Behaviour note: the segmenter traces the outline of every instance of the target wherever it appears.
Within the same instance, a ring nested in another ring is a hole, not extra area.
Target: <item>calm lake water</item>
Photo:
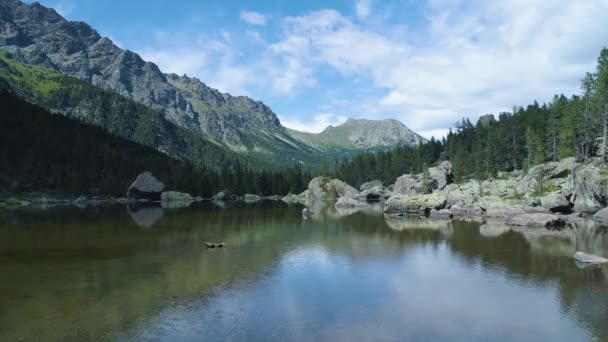
[[[509,231],[500,224],[486,223],[386,219],[379,208],[351,214],[330,210],[309,220],[302,220],[300,207],[263,203],[222,208],[209,202],[183,209],[109,207],[0,211],[0,340],[83,341],[87,340],[200,341],[533,341],[608,341],[608,269],[579,269],[571,256],[578,250],[608,255],[608,234],[589,228],[568,229],[551,235]],[[229,246],[222,250],[206,250],[203,241],[223,241]]]

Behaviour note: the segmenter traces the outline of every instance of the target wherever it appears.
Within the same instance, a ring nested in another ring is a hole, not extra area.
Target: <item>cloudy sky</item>
[[[157,63],[163,71],[196,76],[209,85],[232,94],[247,95],[265,102],[277,113],[285,126],[316,133],[329,124],[338,124],[349,117],[374,119],[395,118],[426,137],[443,135],[456,120],[465,116],[475,120],[479,115],[509,110],[514,105],[526,105],[534,100],[547,101],[556,93],[572,94],[579,92],[579,80],[593,68],[600,49],[608,44],[608,0],[419,0],[335,0],[313,1],[153,0],[139,1],[39,0],[42,4],[52,7],[69,19],[86,21],[120,46],[140,53],[144,59]]]

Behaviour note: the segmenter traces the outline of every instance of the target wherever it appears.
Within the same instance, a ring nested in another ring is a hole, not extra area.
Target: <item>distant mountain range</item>
[[[18,64],[12,63],[12,69],[7,69],[8,63],[4,63],[4,87],[17,91],[31,101],[55,111],[74,116],[103,127],[130,139],[138,141],[175,156],[191,159],[201,155],[190,150],[197,146],[190,146],[197,136],[202,141],[195,144],[217,145],[254,163],[276,166],[298,162],[312,166],[325,158],[351,155],[370,149],[384,149],[401,144],[417,144],[425,140],[397,121],[350,120],[337,127],[329,127],[318,135],[286,129],[267,105],[244,96],[233,96],[209,87],[196,78],[163,73],[154,63],[144,61],[138,54],[120,48],[109,39],[101,36],[85,22],[68,22],[54,10],[36,3],[26,4],[17,0],[0,0],[0,51],[5,53],[5,58],[36,67],[35,74],[57,80],[60,74],[82,80],[106,93],[96,92],[97,96],[110,93],[118,95],[92,103],[84,96],[94,90],[82,85],[72,87],[70,91],[80,91],[83,95],[61,93],[71,101],[61,100],[58,96],[65,84],[76,84],[66,80],[55,82],[53,86],[25,78],[31,70],[24,73],[16,70]],[[130,118],[146,125],[147,134],[181,134],[174,137],[168,136],[142,139],[134,136],[136,130],[123,132],[118,121]],[[143,119],[140,113],[123,109],[120,114],[115,107],[116,101],[126,104],[131,102],[148,107],[164,118]],[[115,116],[126,114],[127,118],[103,116],[108,107]],[[193,136],[183,140],[186,131]]]

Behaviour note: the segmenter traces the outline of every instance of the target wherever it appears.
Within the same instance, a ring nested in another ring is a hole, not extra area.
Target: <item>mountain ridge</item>
[[[337,147],[351,149],[367,149],[391,147],[401,144],[416,145],[428,141],[426,139],[411,130],[401,122],[395,119],[372,120],[366,119],[357,119],[349,118],[343,123],[336,126],[330,125],[319,133],[300,132],[289,128],[288,132],[295,138],[319,148],[326,148]]]
[[[264,103],[245,96],[234,96],[210,87],[195,77],[162,72],[156,64],[146,61],[133,51],[122,49],[106,37],[102,37],[94,28],[82,21],[68,21],[55,11],[36,2],[29,4],[16,0],[0,0],[0,50],[10,54],[11,58],[30,65],[40,65],[69,76],[78,78],[104,90],[111,91],[162,113],[167,120],[206,139],[222,145],[236,152],[250,154],[252,159],[265,160],[270,163],[276,163],[276,157],[290,156],[291,162],[302,162],[311,166],[323,159],[328,159],[335,150],[347,149],[354,153],[374,147],[387,147],[392,140],[396,143],[420,143],[419,139],[396,139],[392,137],[382,138],[379,131],[359,129],[359,142],[336,141],[336,146],[321,143],[301,132],[297,133],[284,127],[275,113]],[[60,112],[70,112],[72,108],[51,108]],[[372,131],[372,136],[360,137],[362,131]],[[377,141],[379,145],[373,146],[373,141]]]

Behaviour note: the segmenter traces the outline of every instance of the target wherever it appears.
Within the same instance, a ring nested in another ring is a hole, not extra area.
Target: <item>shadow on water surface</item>
[[[319,208],[310,220],[303,220],[299,208],[276,203],[232,204],[228,209],[206,201],[183,208],[166,209],[156,206],[123,207],[59,208],[48,210],[0,211],[0,271],[4,279],[0,286],[0,340],[130,339],[185,339],[207,336],[209,340],[285,339],[357,340],[384,339],[460,340],[470,338],[506,340],[533,337],[552,340],[608,338],[608,281],[605,268],[579,269],[571,257],[577,249],[606,254],[608,243],[605,233],[578,228],[546,235],[533,231],[513,231],[501,224],[385,217],[378,205],[357,212],[336,210],[332,207]],[[203,241],[225,242],[228,247],[222,250],[205,250]]]

